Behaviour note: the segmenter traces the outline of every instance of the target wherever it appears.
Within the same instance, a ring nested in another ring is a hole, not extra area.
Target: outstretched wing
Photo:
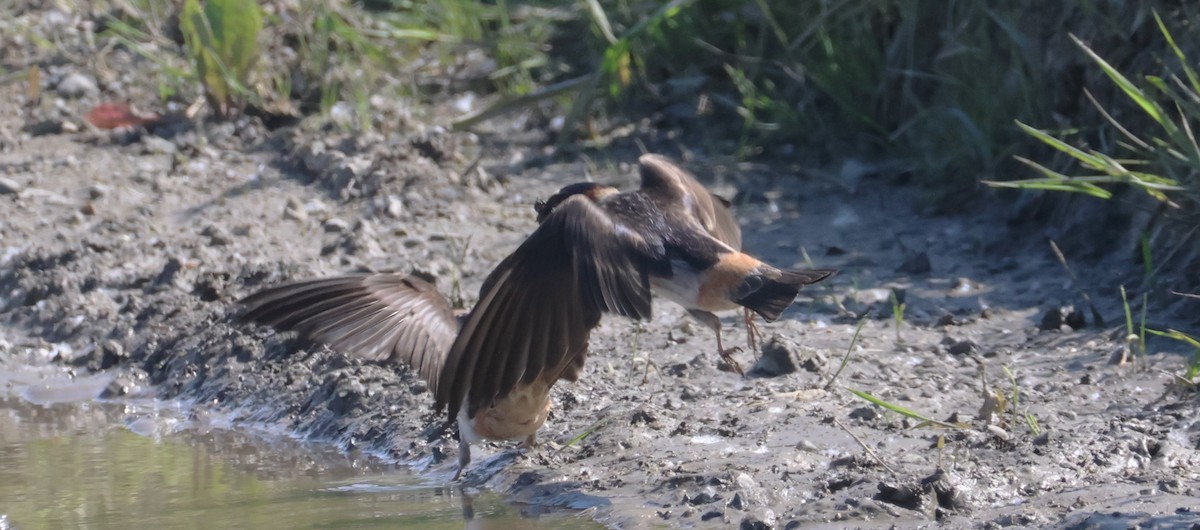
[[[396,274],[362,274],[296,282],[262,290],[240,301],[245,310],[240,318],[288,331],[297,331],[314,342],[323,342],[340,353],[374,361],[391,360],[406,363],[420,374],[435,391],[445,356],[457,333],[458,323],[448,303],[431,284],[414,276],[403,276]]]
[[[730,211],[731,202],[711,193],[688,172],[663,156],[655,154],[645,154],[638,159],[643,189],[652,188],[671,197],[684,202],[695,220],[710,235],[724,243],[734,250],[740,250],[742,246],[742,239],[740,227]]]
[[[603,312],[611,312],[637,319],[650,317],[651,299],[644,242],[636,232],[614,222],[601,207],[582,194],[562,200],[518,249],[500,263],[485,280],[479,301],[467,318],[446,359],[437,393],[437,408],[448,407],[449,418],[455,418],[465,399],[469,416],[511,392],[520,383],[531,383],[539,378],[551,384],[562,376],[572,377],[585,356],[590,332],[599,322]]]

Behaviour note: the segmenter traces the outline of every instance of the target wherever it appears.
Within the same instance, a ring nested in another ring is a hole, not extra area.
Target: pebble
[[[388,195],[387,200],[386,211],[389,216],[393,218],[399,218],[403,216],[405,210],[403,201],[398,197],[394,195]]]
[[[209,238],[209,243],[214,246],[223,246],[231,243],[232,239],[228,233],[224,229],[217,225],[210,225],[201,231],[201,235]]]
[[[1041,319],[1038,326],[1040,330],[1047,331],[1058,331],[1064,323],[1065,317],[1062,308],[1057,307],[1053,307],[1046,310]]]
[[[68,98],[79,98],[88,95],[97,94],[99,90],[96,80],[92,77],[82,73],[76,72],[64,76],[55,89],[60,96]]]
[[[762,347],[762,355],[749,371],[749,375],[760,377],[777,377],[795,372],[797,368],[792,359],[792,352],[796,345],[787,342],[776,334]]]
[[[923,252],[919,252],[908,257],[896,270],[899,272],[915,275],[922,275],[929,274],[932,270],[931,262],[927,253]]]
[[[308,219],[308,212],[302,203],[294,197],[288,197],[283,213],[283,218],[288,219],[295,220],[302,223]]]
[[[988,425],[987,428],[990,434],[1003,441],[1007,441],[1012,437],[1007,431],[1000,427],[995,425]]]
[[[337,217],[328,219],[324,222],[323,227],[326,232],[344,232],[348,230],[349,226],[347,222]]]
[[[954,342],[947,347],[946,352],[953,355],[964,355],[978,350],[978,346],[973,341],[967,340],[963,340]]]
[[[17,194],[22,191],[23,187],[20,183],[12,179],[4,177],[0,177],[0,194]]]
[[[174,143],[162,137],[151,135],[144,135],[142,141],[145,152],[149,154],[173,154],[177,152],[178,148]]]

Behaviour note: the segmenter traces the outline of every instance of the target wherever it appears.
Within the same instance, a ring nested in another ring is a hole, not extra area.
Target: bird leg
[[[459,492],[461,499],[461,503],[462,513],[464,521],[470,521],[474,519],[475,515],[475,511],[473,505],[473,498],[466,490],[466,486],[459,484]]]
[[[758,352],[759,350],[756,339],[756,336],[760,338],[762,334],[754,320],[754,313],[748,308],[744,308],[744,319],[747,335],[748,345],[751,351]]]
[[[519,450],[520,449],[530,450],[536,448],[537,444],[536,433],[534,433],[529,435],[524,441],[517,446]]]
[[[455,481],[459,480],[463,472],[471,460],[470,448],[470,444],[460,432],[460,437],[458,461],[458,467],[452,480]]]
[[[716,335],[717,349],[721,358],[727,362],[737,374],[744,376],[744,372],[739,363],[732,357],[732,353],[741,351],[741,347],[736,347],[724,349],[721,336],[722,325],[718,316],[710,312],[692,309],[688,311],[691,315],[714,331]]]

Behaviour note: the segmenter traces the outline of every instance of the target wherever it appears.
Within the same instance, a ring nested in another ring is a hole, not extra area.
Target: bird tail
[[[779,270],[779,277],[767,278],[761,287],[736,302],[741,305],[756,312],[769,322],[775,321],[793,302],[802,286],[819,282],[833,276],[838,271],[830,269],[799,269],[795,270]]]

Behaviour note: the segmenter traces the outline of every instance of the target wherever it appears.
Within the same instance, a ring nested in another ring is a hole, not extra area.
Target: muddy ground
[[[120,86],[100,76],[98,91],[56,89],[70,75],[98,80],[86,63],[66,63],[44,72],[44,103],[26,109],[23,83],[0,84],[0,358],[7,365],[54,366],[79,374],[103,370],[116,376],[98,398],[180,400],[233,418],[240,429],[273,429],[402,460],[433,480],[450,480],[457,443],[441,427],[423,383],[402,368],[354,361],[316,345],[236,322],[236,300],[266,285],[357,270],[421,271],[437,278],[440,290],[470,306],[484,276],[535,227],[532,203],[565,184],[586,179],[635,187],[634,163],[642,145],[680,160],[720,193],[735,198],[748,251],[777,265],[839,268],[837,278],[805,291],[781,321],[761,326],[771,340],[762,359],[748,350],[737,356],[756,369],[746,378],[718,368],[713,334],[670,304],[656,304],[654,320],[639,325],[610,316],[593,335],[588,366],[579,383],[558,385],[540,449],[521,455],[507,445],[480,446],[465,483],[505,493],[517,502],[586,511],[612,527],[974,527],[1161,528],[1200,524],[1200,422],[1195,397],[1166,393],[1185,362],[1182,346],[1153,341],[1149,357],[1120,365],[1110,362],[1125,342],[1117,286],[1136,283],[1139,273],[1124,257],[1074,263],[1074,282],[1043,243],[1041,234],[1011,230],[1001,207],[953,218],[920,216],[923,193],[873,176],[866,162],[840,160],[817,167],[802,160],[736,165],[714,154],[689,150],[673,131],[648,119],[605,148],[555,158],[535,120],[506,122],[485,133],[448,132],[435,121],[409,123],[398,131],[352,135],[315,121],[271,131],[252,118],[226,123],[173,120],[147,131],[102,131],[89,128],[80,117],[96,103],[118,97]],[[963,428],[932,427],[864,402],[849,387]],[[825,388],[851,343],[858,317],[871,310],[847,365],[832,387]],[[1107,325],[1099,326],[1084,308],[1079,287],[1088,287]],[[739,317],[726,315],[729,344],[745,343]],[[890,296],[899,289],[906,305],[898,332]],[[1054,319],[1058,307],[1081,307],[1072,319]]]

